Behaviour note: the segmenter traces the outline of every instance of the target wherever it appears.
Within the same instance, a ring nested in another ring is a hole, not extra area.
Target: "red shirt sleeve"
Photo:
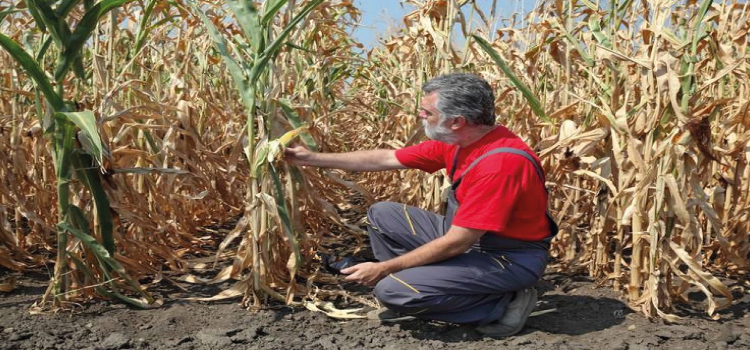
[[[409,168],[422,170],[431,173],[446,167],[445,158],[446,152],[450,146],[442,142],[429,140],[416,145],[403,148],[396,151],[396,158],[401,164]]]

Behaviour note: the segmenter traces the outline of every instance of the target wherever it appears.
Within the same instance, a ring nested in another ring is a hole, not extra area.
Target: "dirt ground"
[[[0,293],[0,350],[21,349],[323,349],[437,349],[450,348],[473,349],[548,349],[552,350],[595,349],[630,350],[663,349],[750,349],[750,295],[746,294],[747,286],[735,281],[729,281],[737,299],[730,309],[722,310],[720,321],[713,321],[700,314],[683,311],[686,318],[678,324],[666,324],[662,321],[650,321],[629,309],[610,287],[598,287],[585,277],[548,274],[538,285],[540,296],[537,310],[554,310],[529,319],[526,327],[519,335],[505,339],[483,338],[470,327],[423,321],[411,321],[393,324],[381,324],[375,321],[357,320],[342,321],[329,318],[323,314],[280,306],[271,310],[251,311],[244,309],[235,301],[209,303],[174,300],[178,295],[170,295],[171,300],[159,309],[135,310],[121,304],[101,302],[84,305],[72,312],[68,311],[53,314],[29,315],[28,308],[43,292],[47,282],[46,274],[27,274],[19,277],[18,287],[13,293]],[[696,292],[691,295],[698,304],[700,297]]]

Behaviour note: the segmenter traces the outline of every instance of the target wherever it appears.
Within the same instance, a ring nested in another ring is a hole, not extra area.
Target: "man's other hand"
[[[366,262],[341,270],[341,273],[349,275],[344,280],[354,282],[368,286],[375,286],[378,282],[389,274],[389,272],[383,263]]]
[[[297,144],[293,144],[289,147],[285,148],[285,160],[299,166],[306,165],[312,165],[311,161],[314,153],[309,150],[303,146]]]

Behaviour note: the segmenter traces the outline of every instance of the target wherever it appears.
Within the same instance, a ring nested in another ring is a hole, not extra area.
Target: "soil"
[[[629,309],[610,287],[598,287],[584,276],[567,276],[550,273],[537,285],[540,295],[537,310],[551,311],[530,318],[521,334],[505,339],[482,338],[472,327],[416,320],[392,324],[382,324],[376,321],[362,320],[343,321],[329,318],[323,314],[283,306],[259,311],[246,310],[236,301],[206,303],[181,301],[173,294],[161,309],[137,310],[118,303],[94,302],[81,306],[72,311],[31,315],[28,308],[45,291],[47,275],[30,273],[18,277],[18,287],[13,293],[0,293],[0,349],[305,349],[445,349],[458,347],[464,349],[601,349],[624,350],[669,349],[750,349],[750,296],[745,292],[746,286],[734,281],[727,281],[737,297],[731,308],[722,310],[718,322],[681,308],[684,319],[677,324],[667,324],[659,320],[651,321]],[[692,293],[690,303],[700,303],[699,293]]]

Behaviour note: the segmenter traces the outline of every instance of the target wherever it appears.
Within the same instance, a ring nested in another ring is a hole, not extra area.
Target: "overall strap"
[[[451,168],[450,178],[452,181],[456,170],[458,154],[460,150],[460,146],[459,148],[458,146],[454,154],[453,159],[452,167]]]
[[[455,190],[458,186],[465,175],[483,159],[489,156],[501,153],[509,153],[522,156],[529,160],[533,165],[544,187],[545,191],[547,191],[546,186],[544,186],[545,180],[544,174],[541,168],[534,158],[528,153],[520,149],[505,147],[492,149],[474,160],[464,171],[460,177],[453,182],[452,187]],[[458,149],[454,158],[453,168],[451,170],[451,179],[455,171]]]
[[[470,164],[460,177],[453,182],[452,186],[452,190],[456,190],[462,179],[465,174],[483,159],[491,155],[502,153],[509,153],[518,155],[524,157],[532,163],[539,177],[545,192],[548,193],[545,183],[545,176],[540,166],[530,154],[522,150],[504,147],[502,148],[498,148],[491,150],[479,157]],[[557,234],[559,230],[558,226],[548,209],[546,210],[545,215],[550,227],[550,235],[541,241],[545,246],[547,250],[551,241]],[[455,170],[456,162],[457,157],[454,156],[454,164],[451,173],[451,179]],[[458,151],[456,153],[457,156]]]

